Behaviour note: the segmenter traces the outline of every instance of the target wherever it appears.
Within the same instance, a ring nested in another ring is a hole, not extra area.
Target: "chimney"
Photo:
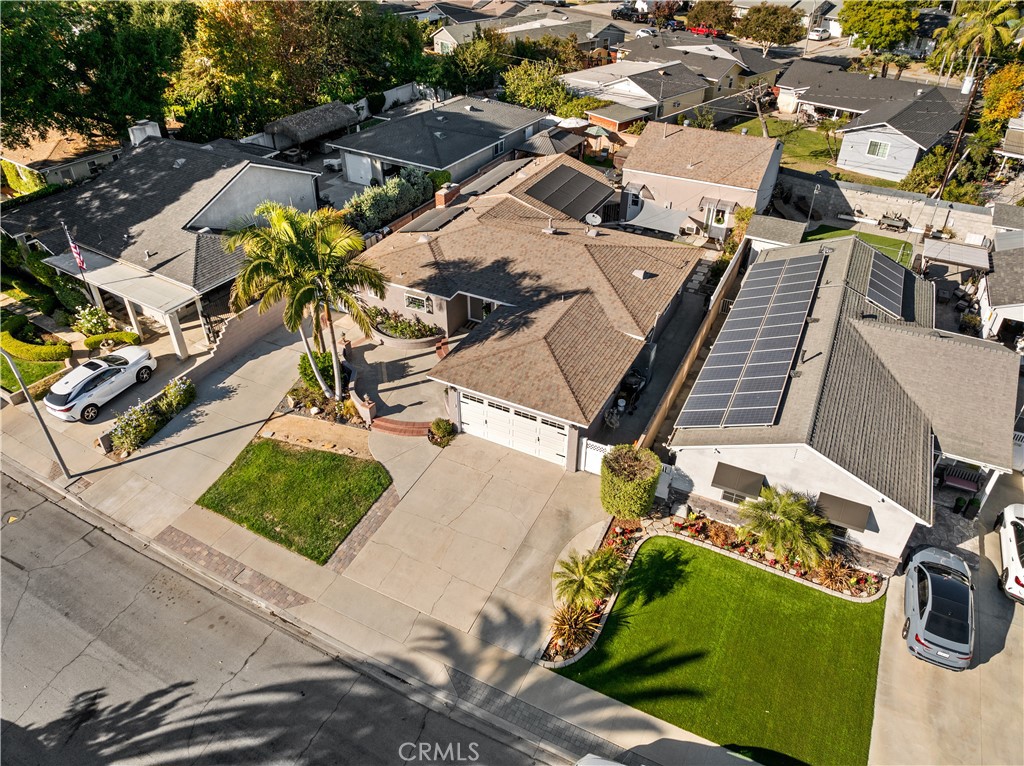
[[[460,194],[460,188],[458,184],[452,183],[447,183],[435,192],[435,208],[444,208],[450,205]]]
[[[139,120],[129,128],[130,139],[132,146],[138,146],[144,142],[147,138],[152,137],[160,138],[161,134],[159,125],[155,122],[151,120]]]

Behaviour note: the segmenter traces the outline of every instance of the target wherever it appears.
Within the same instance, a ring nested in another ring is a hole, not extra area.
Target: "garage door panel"
[[[563,424],[548,420],[536,415],[476,396],[463,393],[461,397],[461,428],[465,432],[543,459],[564,466],[567,454],[568,428]]]

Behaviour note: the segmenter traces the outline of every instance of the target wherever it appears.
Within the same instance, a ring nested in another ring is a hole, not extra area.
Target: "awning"
[[[761,474],[724,463],[719,462],[711,483],[713,487],[748,497],[759,497],[762,488],[765,484],[765,476]]]
[[[989,271],[991,267],[988,248],[969,245],[942,240],[930,239],[925,239],[923,255],[927,261],[967,267],[968,268]]]
[[[865,531],[872,509],[868,506],[821,492],[818,498],[818,506],[831,523],[835,525],[860,532]]]
[[[627,225],[668,233],[674,235],[678,235],[681,229],[689,223],[689,211],[678,209],[665,208],[652,202],[644,202],[638,212],[626,221]],[[636,208],[629,208],[630,212]]]
[[[727,200],[704,197],[702,197],[699,206],[701,209],[705,209],[709,207],[716,210],[721,210],[727,212],[731,212],[736,208],[737,203]]]

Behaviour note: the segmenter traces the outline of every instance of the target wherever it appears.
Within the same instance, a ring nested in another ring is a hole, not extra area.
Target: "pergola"
[[[85,264],[85,272],[80,271],[72,254],[67,252],[43,260],[60,272],[84,281],[96,305],[102,305],[101,290],[121,299],[135,332],[142,336],[136,306],[153,315],[168,329],[176,355],[181,360],[188,358],[189,354],[180,326],[178,311],[192,303],[201,314],[200,295],[191,288],[126,262],[109,258],[81,247],[80,251]]]

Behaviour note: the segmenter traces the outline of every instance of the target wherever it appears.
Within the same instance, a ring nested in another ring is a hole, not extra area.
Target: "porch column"
[[[85,282],[93,302],[96,307],[103,308],[103,301],[102,296],[98,288],[91,283]]]
[[[981,493],[979,500],[980,500],[979,513],[981,508],[984,508],[985,503],[995,486],[1001,474],[998,470],[990,469],[991,473],[987,480],[984,488]]]
[[[173,347],[179,360],[185,360],[190,356],[181,330],[177,313],[176,311],[164,315],[165,324],[169,331]]]
[[[135,333],[139,335],[141,339],[144,336],[138,318],[137,314],[131,301],[127,298],[122,298],[124,304],[130,321]]]

